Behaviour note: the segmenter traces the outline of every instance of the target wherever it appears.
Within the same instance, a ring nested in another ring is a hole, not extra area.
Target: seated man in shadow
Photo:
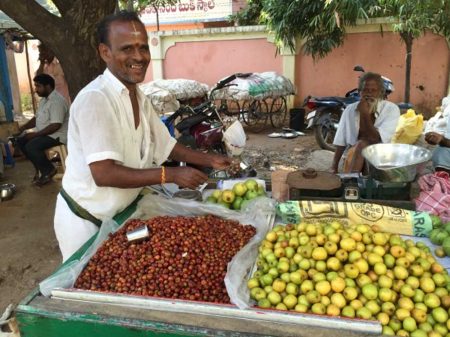
[[[347,173],[352,172],[362,172],[364,165],[364,159],[362,155],[362,150],[369,145],[379,143],[389,143],[395,132],[400,115],[400,111],[397,105],[384,99],[385,91],[383,80],[379,74],[369,72],[360,77],[358,89],[359,88],[361,100],[348,106],[342,114],[333,144],[336,146],[332,167],[332,172],[337,174],[340,160],[345,151],[347,150],[347,155],[344,164],[343,172]]]
[[[47,184],[56,173],[56,169],[48,158],[45,151],[50,148],[67,142],[67,134],[69,111],[68,104],[64,97],[55,90],[55,80],[49,75],[45,74],[41,74],[34,77],[35,92],[42,98],[35,116],[22,126],[18,127],[20,132],[30,129],[35,128],[34,131],[26,133],[17,139],[17,144],[24,155],[31,161],[35,168],[35,175],[33,179],[33,183],[39,186]]]

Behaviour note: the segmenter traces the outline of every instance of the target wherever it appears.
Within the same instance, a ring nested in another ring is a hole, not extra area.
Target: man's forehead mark
[[[134,21],[131,21],[131,22],[133,26],[133,30],[135,30],[130,34],[137,36],[141,34],[141,32],[137,31]]]

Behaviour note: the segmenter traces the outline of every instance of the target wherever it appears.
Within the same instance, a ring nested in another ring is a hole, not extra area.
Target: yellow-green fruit
[[[347,302],[344,296],[340,293],[333,293],[330,298],[331,303],[337,306],[338,308],[342,309],[347,303]]]
[[[331,290],[331,286],[329,282],[325,280],[323,280],[316,283],[315,288],[322,296],[327,295]]]
[[[378,291],[377,287],[373,284],[369,284],[371,283],[363,285],[362,289],[362,293],[367,299],[372,300],[376,299],[378,296]]]
[[[228,204],[234,203],[233,202],[235,198],[235,195],[233,191],[228,189],[224,190],[223,191],[221,197],[222,201],[223,201]]]
[[[297,304],[297,298],[296,296],[292,294],[288,294],[283,298],[283,302],[286,306],[289,309],[293,309]]]
[[[272,304],[271,303],[267,298],[263,298],[258,301],[257,305],[262,308],[271,308]]]
[[[247,281],[247,285],[249,289],[256,288],[254,287],[259,287],[259,280],[256,278],[251,278]]]
[[[448,319],[448,315],[447,311],[444,308],[440,307],[436,307],[438,308],[434,308],[431,313],[435,321],[439,323],[446,323]]]
[[[275,309],[280,310],[284,310],[284,311],[288,310],[288,309],[284,303],[278,303],[275,307]]]
[[[390,318],[389,315],[383,312],[381,312],[377,314],[377,320],[384,326],[386,326],[389,322]]]
[[[327,260],[326,259],[328,255],[326,249],[323,247],[317,247],[313,249],[312,254],[312,258],[317,261],[323,260]]]
[[[232,190],[235,194],[237,196],[243,196],[247,192],[247,188],[245,184],[241,182],[234,184]]]
[[[339,316],[340,314],[340,308],[337,306],[333,304],[329,304],[326,308],[326,314],[330,316]]]
[[[280,294],[274,290],[267,295],[267,299],[269,300],[272,305],[276,305],[280,303],[282,299]]]
[[[215,189],[217,190],[214,190],[211,196],[214,198],[218,201],[221,199],[222,194],[222,190]]]
[[[372,314],[369,309],[365,307],[362,307],[356,310],[356,317],[363,319],[370,319],[372,316]]]
[[[343,308],[342,307],[341,314],[343,317],[347,317],[351,318],[355,317],[356,313],[354,308],[348,305]]]
[[[325,314],[326,312],[326,307],[321,303],[314,303],[311,307],[311,312],[317,314]]]
[[[308,306],[307,306],[303,304],[297,304],[294,308],[294,310],[298,312],[305,313],[308,311]]]
[[[407,317],[403,320],[403,324],[402,325],[404,330],[405,330],[409,332],[415,331],[417,328],[417,324],[413,317]]]

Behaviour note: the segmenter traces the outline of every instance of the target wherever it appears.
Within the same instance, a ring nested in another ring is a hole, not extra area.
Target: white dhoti
[[[89,221],[81,218],[74,214],[60,194],[58,194],[57,198],[54,221],[54,228],[55,232],[63,258],[63,263],[70,257],[88,240],[100,229],[96,225]]]

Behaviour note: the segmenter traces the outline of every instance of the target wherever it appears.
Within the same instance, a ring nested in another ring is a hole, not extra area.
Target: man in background
[[[45,151],[50,148],[67,142],[67,133],[69,112],[68,103],[55,89],[55,80],[49,75],[45,74],[41,74],[34,77],[35,92],[42,98],[35,116],[25,124],[19,127],[20,132],[30,129],[35,128],[35,130],[24,134],[17,139],[17,144],[20,148],[22,152],[32,163],[35,169],[35,174],[33,179],[33,183],[39,186],[47,184],[56,173],[56,169],[48,158]]]
[[[364,159],[362,155],[362,150],[369,145],[379,143],[388,143],[394,135],[398,120],[400,116],[400,111],[397,105],[384,99],[385,93],[384,83],[381,75],[369,72],[360,77],[358,89],[359,88],[361,100],[348,106],[342,114],[333,144],[336,146],[332,167],[332,172],[337,173],[340,160],[347,149],[347,154],[343,171],[347,173],[352,172],[362,172],[364,165]]]

